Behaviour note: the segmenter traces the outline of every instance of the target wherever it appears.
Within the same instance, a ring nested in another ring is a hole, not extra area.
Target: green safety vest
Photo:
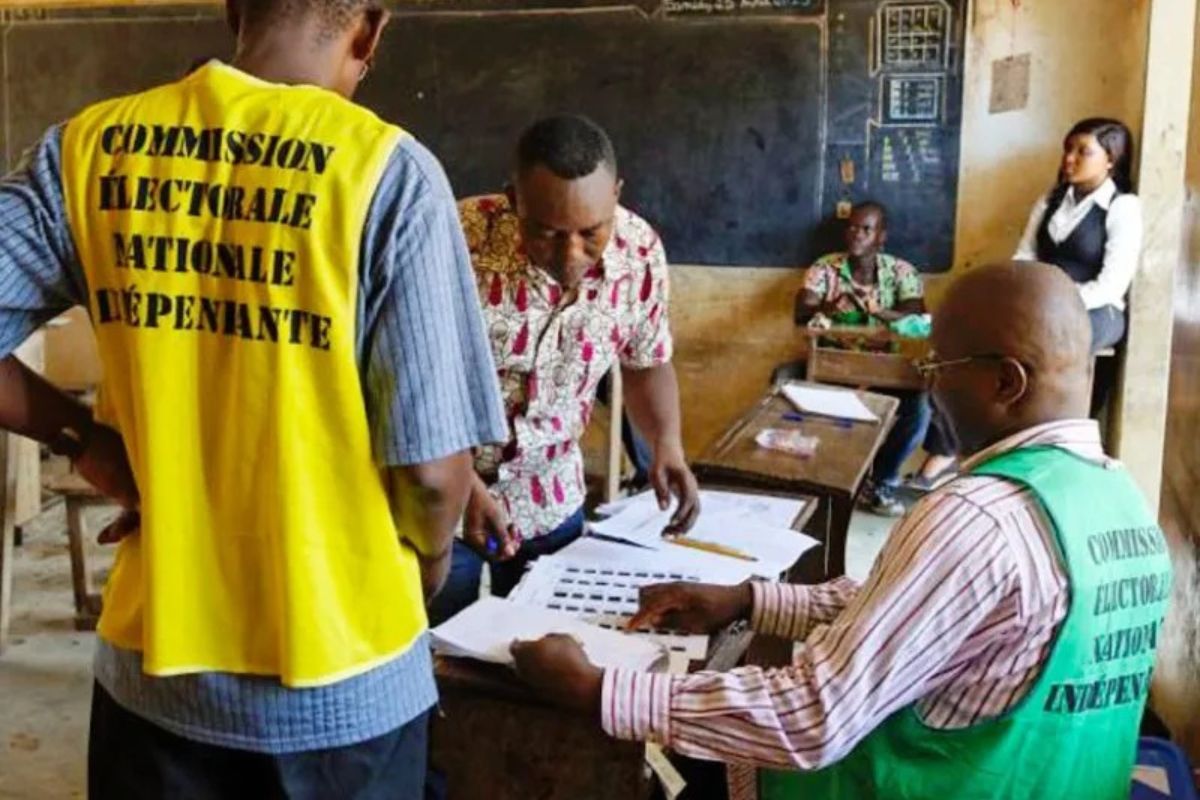
[[[1042,800],[1127,800],[1141,719],[1171,587],[1171,565],[1163,534],[1126,469],[1098,465],[1055,447],[1027,447],[1003,454],[974,469],[973,474],[998,476],[1030,487],[1050,518],[1070,587],[1070,605],[1041,674],[1026,696],[1006,714],[962,729],[946,730],[927,727],[913,705],[896,712],[836,764],[811,772],[760,772],[760,796],[765,800],[807,800],[811,798],[960,800],[990,798]]]

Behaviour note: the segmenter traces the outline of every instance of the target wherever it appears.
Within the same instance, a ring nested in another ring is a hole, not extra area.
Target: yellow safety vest
[[[214,61],[178,83],[90,107],[66,124],[63,145],[63,184],[70,225],[86,277],[90,308],[104,370],[96,414],[124,437],[141,495],[142,532],[122,542],[106,589],[98,633],[115,646],[143,651],[146,673],[159,676],[208,671],[279,676],[288,687],[322,685],[358,674],[406,652],[427,626],[416,555],[399,540],[381,472],[374,463],[354,342],[361,236],[373,195],[402,131],[335,94],[318,88],[270,84]]]

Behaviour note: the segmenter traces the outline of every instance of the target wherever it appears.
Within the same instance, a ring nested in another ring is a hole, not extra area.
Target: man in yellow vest
[[[121,540],[99,623],[88,778],[92,798],[413,798],[423,792],[428,713],[435,700],[424,603],[445,578],[454,526],[462,514],[471,475],[471,448],[505,438],[504,417],[452,192],[438,162],[410,136],[348,100],[370,65],[387,15],[364,0],[263,0],[229,5],[239,45],[232,63],[208,62],[177,83],[92,106],[48,133],[0,188],[0,352],[8,353],[43,321],[78,303],[92,316],[104,370],[95,416],[10,359],[2,363],[0,426],[47,443],[128,510],[107,537]]]
[[[892,534],[863,585],[844,577],[816,587],[760,583],[729,587],[674,584],[645,589],[636,623],[710,631],[746,617],[758,632],[804,641],[791,666],[769,672],[756,667],[679,676],[596,669],[571,638],[556,637],[513,646],[519,672],[555,699],[593,715],[612,736],[657,742],[688,756],[776,768],[758,776],[765,800],[824,798],[1071,800],[1128,798],[1139,726],[1172,578],[1164,537],[1127,470],[1104,455],[1089,408],[1090,324],[1075,285],[1054,266],[1005,264],[974,269],[954,283],[935,316],[932,340],[936,352],[921,367],[966,456],[963,475],[918,503]]]

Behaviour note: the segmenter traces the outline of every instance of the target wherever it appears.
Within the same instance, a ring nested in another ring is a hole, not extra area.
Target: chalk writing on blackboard
[[[948,43],[951,9],[942,2],[903,2],[883,6],[879,11],[880,51],[882,66],[886,68],[944,68],[948,62]]]
[[[895,124],[936,123],[940,117],[942,89],[942,77],[938,75],[899,75],[886,77],[884,85],[884,122]]]
[[[780,12],[818,13],[823,10],[825,0],[665,0],[663,8],[666,14],[726,14]]]

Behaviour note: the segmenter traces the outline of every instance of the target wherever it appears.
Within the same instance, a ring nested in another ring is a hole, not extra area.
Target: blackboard
[[[498,191],[507,179],[511,149],[520,131],[541,114],[581,110],[604,124],[614,139],[626,184],[625,202],[659,227],[674,263],[797,266],[838,245],[838,206],[869,198],[883,200],[892,210],[890,249],[932,271],[952,264],[961,94],[962,0],[628,0],[620,4],[603,0],[407,0],[397,4],[377,62],[358,99],[417,135],[441,158],[459,195]],[[50,124],[94,100],[172,79],[199,55],[227,56],[231,43],[218,8],[124,9],[13,17],[5,39],[8,160]]]

